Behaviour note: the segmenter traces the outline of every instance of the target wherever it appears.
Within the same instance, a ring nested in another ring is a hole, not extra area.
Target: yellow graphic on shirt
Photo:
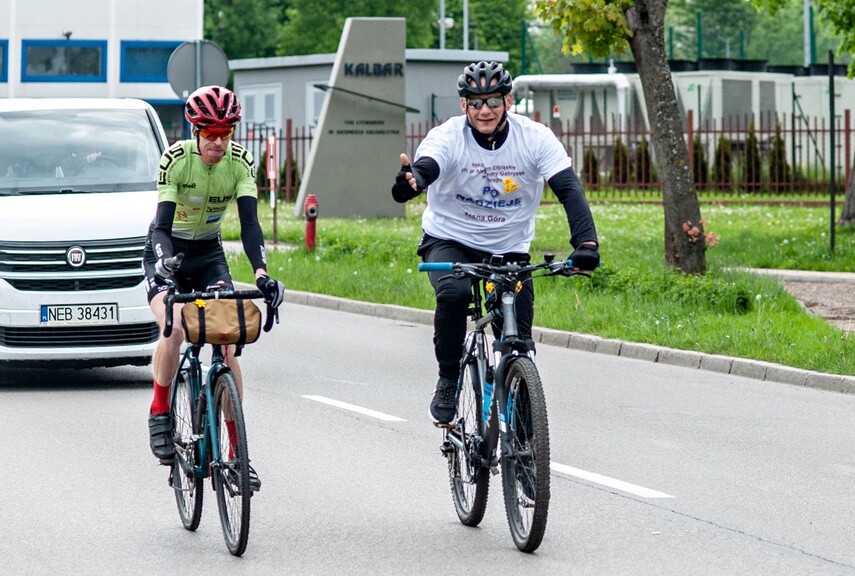
[[[510,177],[505,177],[503,180],[504,189],[504,193],[507,194],[511,193],[518,189],[521,186]]]

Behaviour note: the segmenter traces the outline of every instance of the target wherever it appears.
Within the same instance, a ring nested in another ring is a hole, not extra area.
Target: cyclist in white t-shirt
[[[571,234],[572,260],[575,268],[593,271],[599,264],[598,239],[591,212],[582,187],[564,147],[549,128],[526,117],[509,112],[513,104],[511,76],[500,63],[483,61],[467,65],[458,80],[461,114],[430,130],[419,146],[412,164],[406,154],[400,154],[401,169],[392,188],[392,196],[398,202],[406,202],[426,190],[427,205],[422,218],[423,234],[417,252],[425,262],[480,262],[501,254],[506,262],[528,262],[530,245],[535,233],[535,212],[540,204],[545,180],[565,209]],[[449,423],[454,417],[456,384],[458,379],[460,353],[466,331],[467,313],[471,298],[470,279],[452,279],[442,272],[430,272],[430,280],[436,292],[436,307],[434,321],[434,346],[439,369],[439,379],[429,409],[435,423]],[[534,348],[531,333],[534,311],[534,293],[530,282],[526,282],[516,303],[520,335]]]

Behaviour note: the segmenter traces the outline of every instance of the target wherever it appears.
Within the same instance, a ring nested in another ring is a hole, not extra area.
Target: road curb
[[[855,394],[855,377],[831,374],[794,368],[767,362],[668,348],[654,345],[603,338],[586,334],[534,327],[531,336],[538,343],[579,350],[727,374],[761,380],[850,394]],[[427,325],[433,325],[433,311],[409,308],[393,305],[377,304],[318,294],[286,290],[285,301],[291,303]]]

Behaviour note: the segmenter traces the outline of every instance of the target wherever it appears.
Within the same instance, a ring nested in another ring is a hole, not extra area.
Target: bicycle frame
[[[213,345],[212,362],[206,378],[202,381],[202,368],[199,356],[202,346],[196,345],[187,345],[179,365],[178,372],[186,370],[193,396],[198,401],[193,413],[194,419],[198,417],[198,408],[203,396],[206,408],[205,413],[205,421],[201,427],[202,433],[200,437],[196,438],[197,463],[192,472],[197,478],[208,478],[210,463],[219,461],[221,454],[218,437],[211,432],[216,429],[214,402],[212,387],[217,376],[230,368],[225,364],[221,345]],[[182,461],[182,467],[189,472],[186,463]]]

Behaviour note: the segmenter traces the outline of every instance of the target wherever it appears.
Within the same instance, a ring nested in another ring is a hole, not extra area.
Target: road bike
[[[216,495],[221,525],[228,550],[234,556],[241,556],[245,551],[249,536],[251,496],[248,449],[243,411],[234,375],[224,361],[223,345],[211,344],[211,363],[205,376],[199,354],[206,344],[188,344],[182,355],[177,373],[172,383],[170,402],[170,417],[176,454],[170,470],[169,484],[173,488],[181,521],[187,530],[195,531],[200,523],[203,499],[203,480],[209,476]],[[173,304],[220,299],[245,299],[264,298],[260,290],[238,290],[210,287],[204,291],[176,293],[173,285],[168,290],[165,300],[166,312],[163,334],[168,338],[173,328]],[[278,317],[278,311],[268,303],[263,331],[268,332]],[[227,427],[226,421],[234,422],[231,434]]]
[[[555,261],[553,254],[545,254],[543,263],[531,264],[503,263],[499,255],[484,263],[462,263],[438,262],[419,264],[419,270],[426,272],[449,272],[451,277],[472,279],[472,304],[468,312],[474,323],[464,342],[457,387],[456,416],[452,423],[439,425],[444,428],[441,452],[447,459],[451,490],[457,515],[464,525],[477,526],[483,518],[487,504],[490,476],[501,470],[505,509],[512,537],[517,547],[524,552],[534,552],[541,544],[546,528],[550,495],[550,455],[547,411],[541,379],[535,365],[534,343],[519,336],[515,308],[516,298],[524,283],[539,277],[560,275],[567,276],[591,274],[572,268],[572,261]],[[493,335],[487,335],[487,326],[492,328]]]

